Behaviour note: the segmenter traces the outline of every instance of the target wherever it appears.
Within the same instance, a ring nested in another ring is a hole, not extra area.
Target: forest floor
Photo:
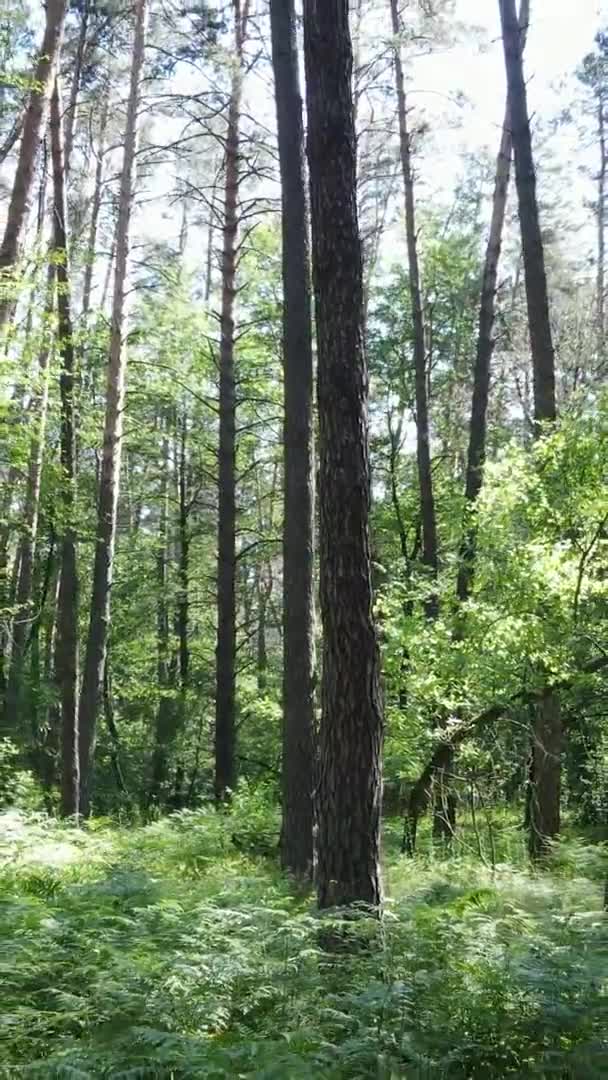
[[[470,846],[489,858],[478,835],[442,860],[428,850],[413,861],[398,854],[399,822],[388,823],[385,850],[386,915],[381,925],[362,917],[351,947],[329,954],[320,947],[319,918],[311,898],[290,887],[271,856],[255,853],[276,827],[269,810],[250,797],[229,816],[206,810],[182,814],[142,827],[101,820],[77,831],[44,817],[9,811],[0,816],[0,1077],[136,1080],[245,1077],[336,1080],[415,1078],[559,1077],[589,1079],[608,1076],[608,917],[602,913],[603,850],[569,838],[556,853],[551,869],[532,876],[519,855],[521,836],[509,821],[491,837],[496,866],[484,864]]]

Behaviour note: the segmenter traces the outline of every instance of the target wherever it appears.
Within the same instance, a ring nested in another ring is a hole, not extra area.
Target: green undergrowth
[[[136,828],[105,821],[77,830],[48,819],[12,811],[0,816],[0,1076],[12,1077],[135,1080],[245,1077],[344,1080],[443,1077],[465,1078],[520,1077],[600,1078],[608,1075],[608,922],[602,912],[603,851],[570,839],[557,851],[551,870],[532,876],[522,863],[485,864],[463,847],[445,860],[428,850],[414,861],[398,855],[398,823],[388,826],[385,878],[389,897],[381,926],[363,916],[352,927],[353,947],[323,952],[321,922],[310,896],[289,886],[270,856],[256,854],[258,833],[271,851],[276,819],[243,799],[230,816],[203,809]]]

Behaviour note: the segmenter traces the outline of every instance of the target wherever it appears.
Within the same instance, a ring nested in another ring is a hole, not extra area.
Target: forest
[[[591,0],[49,0],[1,0],[0,34],[0,1077],[51,1080],[187,1080],[255,1077],[270,1080],[489,1080],[508,1076],[592,1080],[608,1076],[608,275],[608,8]]]

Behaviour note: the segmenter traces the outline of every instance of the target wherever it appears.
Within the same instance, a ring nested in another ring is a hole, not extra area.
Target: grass
[[[418,1078],[559,1077],[585,1080],[608,1075],[608,922],[602,911],[603,851],[570,839],[557,851],[551,871],[531,876],[518,855],[521,843],[507,818],[494,836],[495,865],[473,857],[467,837],[449,860],[437,857],[423,833],[420,856],[412,862],[398,854],[399,822],[387,824],[385,879],[389,896],[382,926],[363,919],[352,933],[368,937],[366,947],[329,955],[320,948],[320,920],[309,897],[291,888],[270,857],[255,855],[256,842],[274,834],[273,814],[245,796],[230,817],[205,809],[136,828],[105,821],[78,831],[48,819],[11,811],[0,816],[0,1076],[128,1080],[254,1077],[335,1080]]]

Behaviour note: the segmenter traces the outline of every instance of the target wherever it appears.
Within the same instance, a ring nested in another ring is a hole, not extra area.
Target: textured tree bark
[[[240,131],[244,44],[247,30],[249,7],[248,0],[241,7],[241,0],[233,0],[236,60],[233,69],[225,149],[225,173],[222,274],[219,411],[219,470],[217,608],[218,616],[216,659],[215,788],[216,798],[220,801],[226,800],[236,783],[236,724],[235,720],[236,640],[236,464],[235,331],[236,279],[240,153]]]
[[[515,0],[499,0],[514,151],[533,372],[535,435],[539,438],[556,419],[555,369],[544,253],[536,193],[536,183],[526,91],[523,69],[521,34],[515,10]],[[537,709],[533,733],[533,770],[534,784],[531,794],[530,850],[533,855],[542,855],[548,843],[560,831],[560,813],[561,717],[558,698],[555,691],[547,690],[541,706]]]
[[[126,334],[130,229],[134,195],[140,90],[144,62],[147,18],[147,0],[137,0],[135,8],[135,25],[127,116],[124,140],[124,155],[120,186],[115,259],[115,272],[106,396],[103,449],[98,501],[97,537],[93,573],[93,584],[84,670],[79,707],[80,741],[80,810],[86,817],[90,812],[91,774],[95,745],[97,716],[101,698],[111,611],[111,593],[120,477],[126,368],[127,358],[125,339]]]
[[[496,309],[496,291],[513,151],[510,109],[507,101],[499,150],[496,162],[495,180],[490,227],[483,268],[478,334],[474,374],[465,485],[465,526],[459,554],[457,585],[457,599],[464,604],[470,596],[473,584],[476,549],[476,528],[471,514],[481,489],[486,455],[486,435],[491,363],[495,342],[493,335]],[[522,50],[525,45],[530,13],[530,0],[520,0],[519,22]]]
[[[347,0],[304,0],[304,25],[314,282],[318,354],[320,561],[320,590],[324,637],[318,797],[318,853],[316,881],[320,907],[363,903],[377,907],[381,901],[380,866],[381,760],[383,725],[378,652],[373,616],[369,532],[370,490],[367,411],[368,379],[363,337],[363,274],[356,201],[356,154],[351,85],[352,57]]]
[[[302,106],[298,66],[297,30],[294,0],[271,0],[271,24],[282,198],[282,236],[284,408],[283,641],[283,728],[281,857],[284,868],[301,877],[311,876],[313,861],[313,735],[314,713],[314,516],[313,439],[313,371],[310,268]]]
[[[399,37],[401,33],[398,0],[390,0],[392,27],[394,38],[394,61],[400,144],[400,154],[404,188],[407,249],[408,253],[410,297],[411,295],[415,384],[417,448],[417,459],[422,525],[422,563],[427,569],[431,582],[431,592],[425,605],[428,616],[432,618],[439,612],[435,585],[438,568],[438,543],[431,460],[430,435],[424,317],[423,312],[418,254],[413,170],[411,160],[411,139],[408,123],[406,92]]]
[[[59,82],[57,76],[51,102],[51,127],[54,193],[54,249],[57,255],[56,278],[57,283],[58,347],[61,360],[60,387],[61,415],[60,455],[62,474],[61,502],[60,573],[57,614],[57,638],[55,652],[55,675],[58,687],[61,712],[61,810],[65,817],[79,814],[78,664],[78,621],[79,589],[75,517],[76,489],[76,420],[75,397],[76,366],[71,305],[71,285],[66,221],[67,217],[61,104]]]
[[[20,254],[20,247],[31,200],[37,159],[46,119],[49,101],[53,86],[55,69],[61,46],[66,6],[66,0],[48,0],[46,7],[46,21],[44,35],[33,78],[33,86],[24,119],[19,155],[8,209],[4,235],[0,249],[0,329],[5,325],[14,307],[13,289],[10,281]]]

